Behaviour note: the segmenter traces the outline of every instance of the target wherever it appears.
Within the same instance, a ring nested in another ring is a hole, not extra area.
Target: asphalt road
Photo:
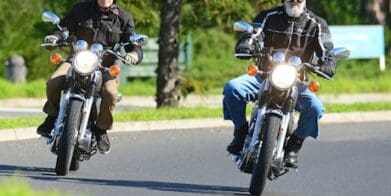
[[[67,177],[57,177],[54,172],[55,156],[49,152],[47,146],[39,139],[0,143],[0,180],[6,180],[12,176],[26,181],[38,190],[60,190],[76,195],[228,195],[246,195],[250,176],[239,172],[226,155],[225,146],[231,139],[232,131],[228,129],[211,129],[172,130],[149,132],[111,133],[112,151],[109,155],[96,155],[89,161],[83,162],[79,171],[70,173]],[[293,171],[273,182],[267,182],[264,195],[315,195],[391,195],[391,171],[389,167],[391,160],[391,122],[382,123],[348,124],[322,125],[320,140],[309,139],[305,144],[299,158],[299,174]]]

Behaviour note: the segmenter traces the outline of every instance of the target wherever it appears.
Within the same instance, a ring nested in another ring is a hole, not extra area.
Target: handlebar
[[[112,49],[108,49],[104,50],[101,54],[102,56],[107,53],[114,55],[117,59],[121,60],[123,63],[127,64],[132,67],[136,67],[132,63],[125,59],[126,52],[124,51],[123,47],[118,47],[117,49],[119,50],[115,51]],[[57,43],[44,43],[40,45],[43,47],[54,47],[52,48],[61,47],[68,47],[72,46],[73,43],[71,41],[65,40],[64,41],[60,41]],[[123,46],[127,45],[129,43],[124,43],[126,44],[120,44]]]
[[[332,78],[326,74],[319,70],[319,68],[309,63],[305,63],[303,64],[306,68],[310,69],[308,70],[328,80],[333,80],[333,78]]]

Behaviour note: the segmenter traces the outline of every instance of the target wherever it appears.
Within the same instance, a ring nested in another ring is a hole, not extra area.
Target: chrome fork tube
[[[84,106],[82,110],[82,118],[79,130],[80,136],[80,137],[84,137],[86,130],[89,118],[91,111],[92,106],[94,101],[94,97],[92,95],[90,98],[86,99]]]
[[[258,137],[261,130],[261,128],[265,113],[266,113],[266,106],[264,106],[258,109],[257,118],[256,120],[254,129],[250,145],[250,151],[255,151],[257,146],[256,146],[258,142]]]
[[[277,146],[276,153],[277,151],[276,159],[278,160],[283,158],[283,148],[287,131],[289,123],[289,119],[291,118],[291,114],[290,113],[286,113],[288,114],[283,115],[279,132],[279,134],[277,142]]]
[[[70,91],[67,91],[64,95],[61,103],[60,108],[58,115],[58,116],[55,123],[55,127],[51,134],[56,137],[57,135],[58,137],[61,133],[61,128],[63,125],[63,124],[65,113],[66,108],[69,102],[70,96],[71,95]]]

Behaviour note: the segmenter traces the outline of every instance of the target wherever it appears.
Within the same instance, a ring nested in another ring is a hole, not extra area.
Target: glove
[[[248,54],[248,55],[252,54],[255,50],[255,40],[252,40],[252,44],[250,44],[251,37],[248,37],[246,36],[244,37],[238,41],[235,47],[235,54]],[[247,56],[241,57],[239,55],[238,58],[243,59],[248,59],[251,57]]]
[[[46,44],[56,44],[58,42],[59,38],[57,36],[53,35],[47,35],[46,37],[45,35],[44,42]],[[51,50],[53,50],[57,48],[54,46],[46,46],[46,49]]]
[[[138,63],[139,59],[138,54],[135,52],[129,52],[131,53],[127,53],[125,57],[126,60],[130,62],[130,63],[134,65]]]
[[[45,35],[44,42],[44,43],[49,44],[56,44],[58,42],[59,38],[57,36],[53,35],[47,35],[46,37]]]
[[[320,71],[324,73],[330,77],[333,77],[334,76],[336,71],[335,68],[331,67],[333,66],[321,65],[320,67]]]

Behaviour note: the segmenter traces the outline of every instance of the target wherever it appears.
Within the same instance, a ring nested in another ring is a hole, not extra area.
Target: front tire
[[[76,171],[78,170],[80,166],[80,162],[77,158],[73,157],[70,165],[70,169],[68,170],[72,171]]]
[[[69,171],[71,165],[74,149],[76,143],[76,139],[80,124],[81,112],[83,102],[79,100],[72,100],[69,105],[69,109],[67,113],[67,116],[64,122],[64,129],[59,142],[57,159],[56,164],[55,171],[57,175],[66,176]]]
[[[265,186],[267,177],[270,171],[270,167],[272,160],[273,156],[273,152],[275,148],[277,139],[277,135],[280,127],[281,119],[280,117],[273,115],[268,115],[265,120],[265,130],[262,144],[258,160],[254,169],[253,172],[250,184],[249,191],[251,195],[261,195]]]

